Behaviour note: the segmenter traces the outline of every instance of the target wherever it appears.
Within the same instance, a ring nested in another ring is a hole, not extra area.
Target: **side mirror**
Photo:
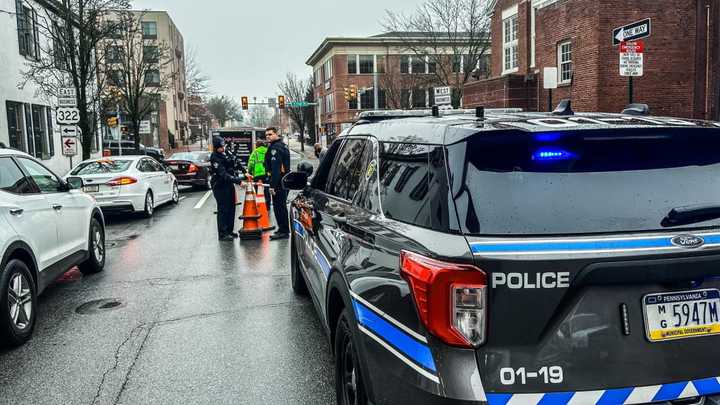
[[[282,179],[283,187],[289,190],[302,190],[306,188],[308,183],[308,176],[305,172],[296,171],[288,174]]]
[[[82,178],[80,177],[68,177],[67,180],[67,184],[69,185],[70,189],[75,189],[79,190],[83,188],[84,186],[84,182]]]
[[[314,168],[310,162],[304,160],[297,164],[297,172],[301,172],[306,174],[308,178],[310,178],[314,172]]]

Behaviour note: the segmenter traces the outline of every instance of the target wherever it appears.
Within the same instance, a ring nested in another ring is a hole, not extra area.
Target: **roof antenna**
[[[563,99],[552,113],[554,115],[563,115],[561,116],[570,115],[574,115],[574,112],[571,107],[571,100],[569,99]]]
[[[436,105],[432,107],[432,116],[438,118],[436,117],[440,117],[440,111],[438,106]]]
[[[484,106],[478,106],[480,107],[476,107],[475,113],[477,118],[480,120],[484,120],[485,118],[485,110]]]

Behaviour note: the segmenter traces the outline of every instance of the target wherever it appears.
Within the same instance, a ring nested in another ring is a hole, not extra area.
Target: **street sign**
[[[543,73],[543,85],[544,89],[554,89],[558,88],[558,67],[545,67]]]
[[[75,98],[76,94],[75,89],[74,87],[68,87],[64,88],[60,88],[58,94],[58,98]]]
[[[71,137],[61,136],[62,143],[63,155],[71,157],[78,155],[77,144],[77,140],[75,137]]]
[[[72,107],[62,107],[57,109],[57,117],[56,119],[58,124],[69,124],[67,125],[76,124],[79,122],[79,109]]]
[[[76,98],[72,97],[62,97],[58,98],[58,106],[61,107],[76,107],[77,103]]]
[[[152,133],[151,128],[151,122],[148,120],[143,120],[145,121],[140,121],[139,126],[139,134],[150,134]]]
[[[632,41],[642,39],[651,36],[651,20],[650,18],[639,21],[614,29],[612,36],[613,45],[619,45],[623,42],[628,41]]]
[[[444,105],[448,105],[452,104],[451,89],[447,86],[443,87],[438,87],[434,89],[434,95],[435,105],[441,106]]]
[[[297,101],[293,102],[288,102],[287,105],[289,107],[300,108],[304,108],[317,105],[317,103],[312,103],[304,101]]]
[[[630,41],[624,42],[620,45],[620,75],[627,77],[638,77],[643,76],[644,59],[643,55],[644,51],[644,45],[643,41]]]
[[[60,129],[61,136],[66,137],[77,137],[78,135],[78,127],[74,125],[62,125],[61,124]]]

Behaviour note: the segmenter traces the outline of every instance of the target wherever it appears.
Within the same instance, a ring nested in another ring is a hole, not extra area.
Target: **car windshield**
[[[185,152],[181,153],[176,153],[170,156],[167,160],[185,160],[199,162],[208,162],[210,158],[210,153],[206,152]]]
[[[574,131],[547,133],[503,132],[478,134],[447,148],[452,182],[452,197],[455,201],[463,231],[476,235],[538,235],[649,231],[663,229],[662,220],[675,208],[691,206],[711,206],[720,204],[720,153],[720,129],[633,129],[608,131]],[[711,219],[704,222],[696,222],[693,226],[720,226],[720,220]]]
[[[101,161],[86,162],[81,164],[70,173],[73,175],[84,175],[107,174],[120,173],[128,170],[132,162],[131,160],[99,160]]]

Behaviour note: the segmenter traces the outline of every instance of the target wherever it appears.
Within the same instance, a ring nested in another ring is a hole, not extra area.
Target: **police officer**
[[[269,179],[273,201],[273,209],[278,229],[275,234],[271,235],[270,239],[273,240],[289,238],[290,233],[289,229],[287,205],[287,192],[282,185],[282,179],[286,173],[290,171],[290,153],[287,146],[283,141],[276,127],[271,127],[266,129],[266,138],[270,143],[268,150],[265,157],[265,166],[269,173],[270,179]]]
[[[213,144],[214,151],[211,156],[210,160],[213,174],[211,182],[212,191],[217,203],[217,224],[219,241],[231,241],[239,235],[234,232],[235,215],[236,211],[235,192],[234,184],[240,184],[243,180],[235,175],[235,164],[225,153],[225,140],[221,137],[213,137]]]

